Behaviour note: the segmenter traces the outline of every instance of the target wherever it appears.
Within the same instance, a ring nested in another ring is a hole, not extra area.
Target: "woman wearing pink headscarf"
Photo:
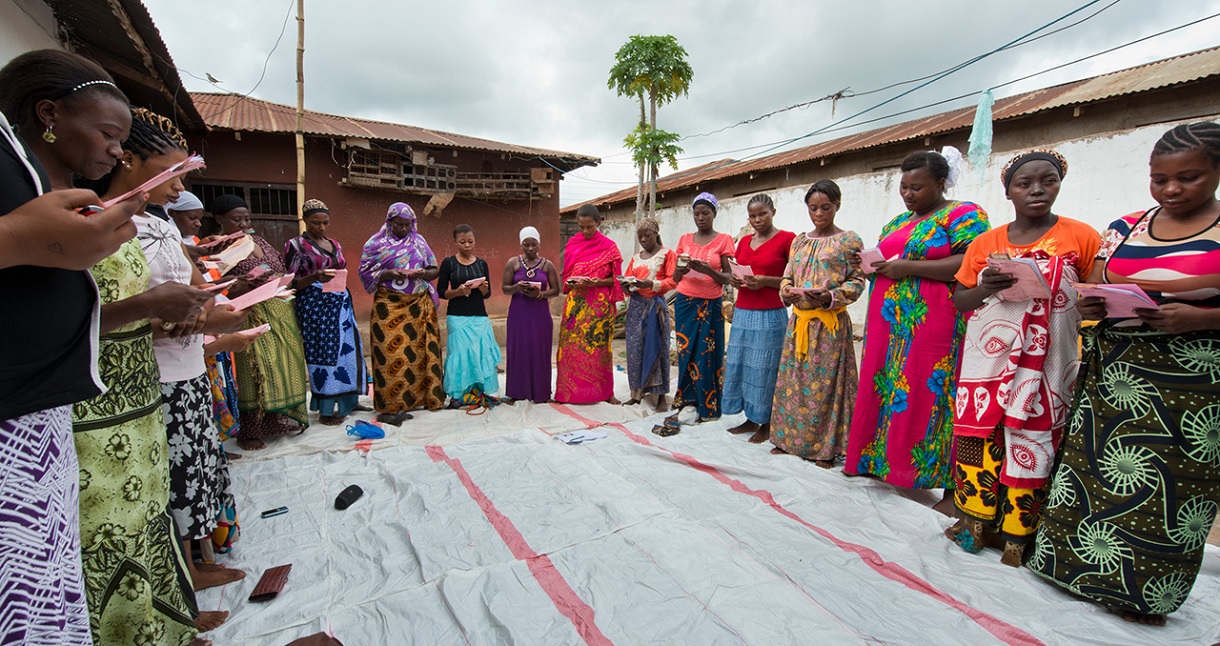
[[[620,402],[614,397],[613,366],[610,347],[617,304],[624,297],[615,277],[622,275],[622,257],[617,245],[597,229],[602,219],[595,206],[585,205],[578,210],[576,218],[581,232],[569,239],[564,251],[562,276],[563,290],[567,295],[560,331],[557,361],[556,401],[581,404],[605,401],[616,405]]]
[[[409,411],[419,407],[435,410],[444,406],[445,398],[437,313],[438,297],[431,283],[438,275],[437,261],[425,238],[416,231],[416,217],[410,206],[401,202],[390,205],[384,226],[365,243],[359,269],[360,276],[365,289],[374,295],[374,304],[370,323],[373,363],[374,408],[379,412],[378,420],[396,425],[411,417]]]

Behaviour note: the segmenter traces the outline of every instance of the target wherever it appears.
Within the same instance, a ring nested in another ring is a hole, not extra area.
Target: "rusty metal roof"
[[[1220,47],[1215,47],[1081,80],[1032,91],[996,100],[993,109],[993,120],[998,122],[1057,108],[1090,103],[1121,96],[1131,95],[1220,75]],[[975,107],[966,107],[751,160],[741,161],[724,160],[673,174],[659,179],[658,192],[684,188],[711,181],[798,164],[839,154],[906,141],[966,128],[972,126]],[[564,214],[585,204],[605,206],[635,199],[635,187],[563,208]]]
[[[182,87],[182,81],[167,48],[146,7],[138,0],[46,0],[73,51],[94,60],[111,74],[132,103],[174,118],[181,129],[189,131],[205,129],[203,119]]]
[[[543,159],[551,163],[561,164],[567,170],[600,163],[600,159],[584,155],[522,146],[413,126],[329,114],[307,110],[304,114],[303,127],[305,134],[338,138],[351,138],[406,143],[447,148],[501,152]],[[296,113],[294,107],[235,94],[191,93],[192,98],[210,128],[227,130],[278,133],[295,133]]]

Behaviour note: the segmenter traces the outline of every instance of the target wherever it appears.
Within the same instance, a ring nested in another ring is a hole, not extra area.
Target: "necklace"
[[[544,261],[544,259],[540,256],[536,264],[531,267],[526,265],[526,262],[523,255],[519,255],[520,264],[525,271],[526,278],[534,278],[537,271]]]

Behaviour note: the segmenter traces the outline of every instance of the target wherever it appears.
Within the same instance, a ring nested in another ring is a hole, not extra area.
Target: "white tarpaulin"
[[[284,438],[231,464],[241,523],[241,540],[222,562],[248,571],[245,581],[199,593],[200,608],[232,611],[227,623],[209,635],[219,644],[285,644],[295,638],[324,630],[350,646],[385,644],[994,644],[1211,644],[1220,640],[1220,551],[1210,545],[1193,593],[1163,629],[1132,624],[1088,601],[1079,600],[1023,570],[1001,565],[997,550],[968,555],[942,535],[951,520],[927,508],[931,492],[902,493],[876,480],[846,477],[724,432],[738,417],[684,429],[667,439],[648,432],[661,416],[645,419],[639,407],[517,405],[474,416],[458,411],[421,413],[362,452],[342,430],[315,426],[300,438]],[[294,565],[282,595],[261,605],[245,600],[264,568],[287,563]],[[608,435],[568,446],[550,435],[594,427]],[[357,483],[366,495],[344,512],[332,508],[336,494]],[[289,513],[263,520],[258,513],[282,505]]]

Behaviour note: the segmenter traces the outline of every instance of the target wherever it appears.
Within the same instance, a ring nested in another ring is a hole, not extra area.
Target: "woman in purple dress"
[[[559,294],[558,274],[552,262],[539,256],[539,233],[535,227],[527,226],[520,231],[521,255],[509,259],[504,268],[502,291],[512,297],[507,320],[507,359],[505,392],[508,400],[525,399],[538,403],[548,402],[551,397],[551,355],[553,324],[548,301]]]

